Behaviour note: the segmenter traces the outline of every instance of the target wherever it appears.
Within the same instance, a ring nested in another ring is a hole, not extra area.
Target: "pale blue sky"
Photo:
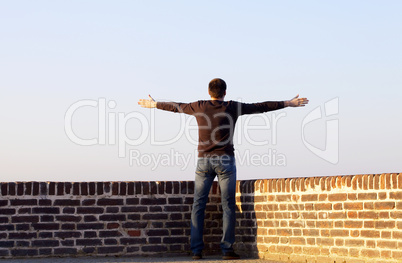
[[[402,125],[401,121],[402,75],[402,1],[147,1],[4,1],[0,2],[0,181],[32,181],[193,180],[195,165],[193,161],[184,167],[180,164],[148,165],[130,165],[129,157],[119,158],[117,145],[108,142],[104,145],[80,146],[71,141],[65,133],[64,118],[69,107],[80,100],[97,100],[116,101],[116,108],[107,110],[107,114],[141,114],[148,120],[155,119],[152,130],[158,140],[173,138],[179,131],[179,126],[184,123],[178,114],[159,111],[151,112],[136,105],[139,99],[152,95],[155,99],[188,102],[208,98],[207,85],[212,78],[221,77],[228,83],[227,99],[248,102],[289,99],[298,94],[311,100],[307,108],[287,109],[264,115],[271,121],[282,112],[287,115],[277,120],[276,136],[271,129],[254,130],[248,134],[255,141],[271,141],[265,145],[254,145],[245,141],[240,122],[237,128],[235,147],[239,152],[239,158],[245,158],[245,151],[256,158],[275,152],[277,158],[285,158],[285,165],[274,164],[264,165],[238,163],[238,179],[401,172]],[[315,147],[325,150],[326,120],[337,120],[339,125],[339,161],[335,164],[329,163],[310,151],[302,139],[302,122],[313,110],[335,98],[339,99],[338,114],[313,121],[304,127],[306,141]],[[163,158],[167,156],[173,160],[172,154],[194,157],[195,145],[184,135],[169,145],[154,145],[149,137],[139,146],[126,145],[126,152]],[[73,117],[73,129],[78,136],[89,139],[97,137],[98,123],[97,108],[86,107],[78,109]],[[137,119],[127,121],[126,131],[129,138],[137,138],[144,132]],[[249,124],[264,125],[264,118],[256,116]],[[191,125],[195,121],[185,117]]]

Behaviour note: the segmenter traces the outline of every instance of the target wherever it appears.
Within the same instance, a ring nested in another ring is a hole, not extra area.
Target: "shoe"
[[[240,256],[234,252],[232,251],[230,252],[225,252],[222,257],[223,260],[231,260],[240,259]]]
[[[198,260],[202,259],[202,254],[199,252],[195,253],[193,253],[192,258],[194,260]]]

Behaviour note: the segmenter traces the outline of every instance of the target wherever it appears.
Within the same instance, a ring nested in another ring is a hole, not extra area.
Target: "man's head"
[[[215,99],[222,98],[226,95],[226,85],[225,81],[219,78],[214,78],[216,79],[211,80],[209,84],[209,95],[213,98],[217,98]]]

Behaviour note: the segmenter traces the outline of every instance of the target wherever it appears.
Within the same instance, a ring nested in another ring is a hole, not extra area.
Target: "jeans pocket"
[[[209,170],[209,164],[207,159],[205,158],[200,158],[199,160],[198,158],[197,164],[196,173],[200,175],[207,174]]]
[[[215,169],[215,171],[219,174],[231,174],[236,171],[236,165],[234,159],[229,160],[231,161],[223,161],[218,164]]]

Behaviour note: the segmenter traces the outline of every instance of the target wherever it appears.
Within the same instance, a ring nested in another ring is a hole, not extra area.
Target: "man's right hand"
[[[155,108],[157,103],[149,94],[148,97],[149,95],[149,99],[141,99],[138,101],[138,105],[139,105],[144,108]]]
[[[306,98],[297,98],[300,96],[298,95],[291,99],[292,100],[285,101],[285,107],[304,107],[307,103],[308,105],[309,100]]]

